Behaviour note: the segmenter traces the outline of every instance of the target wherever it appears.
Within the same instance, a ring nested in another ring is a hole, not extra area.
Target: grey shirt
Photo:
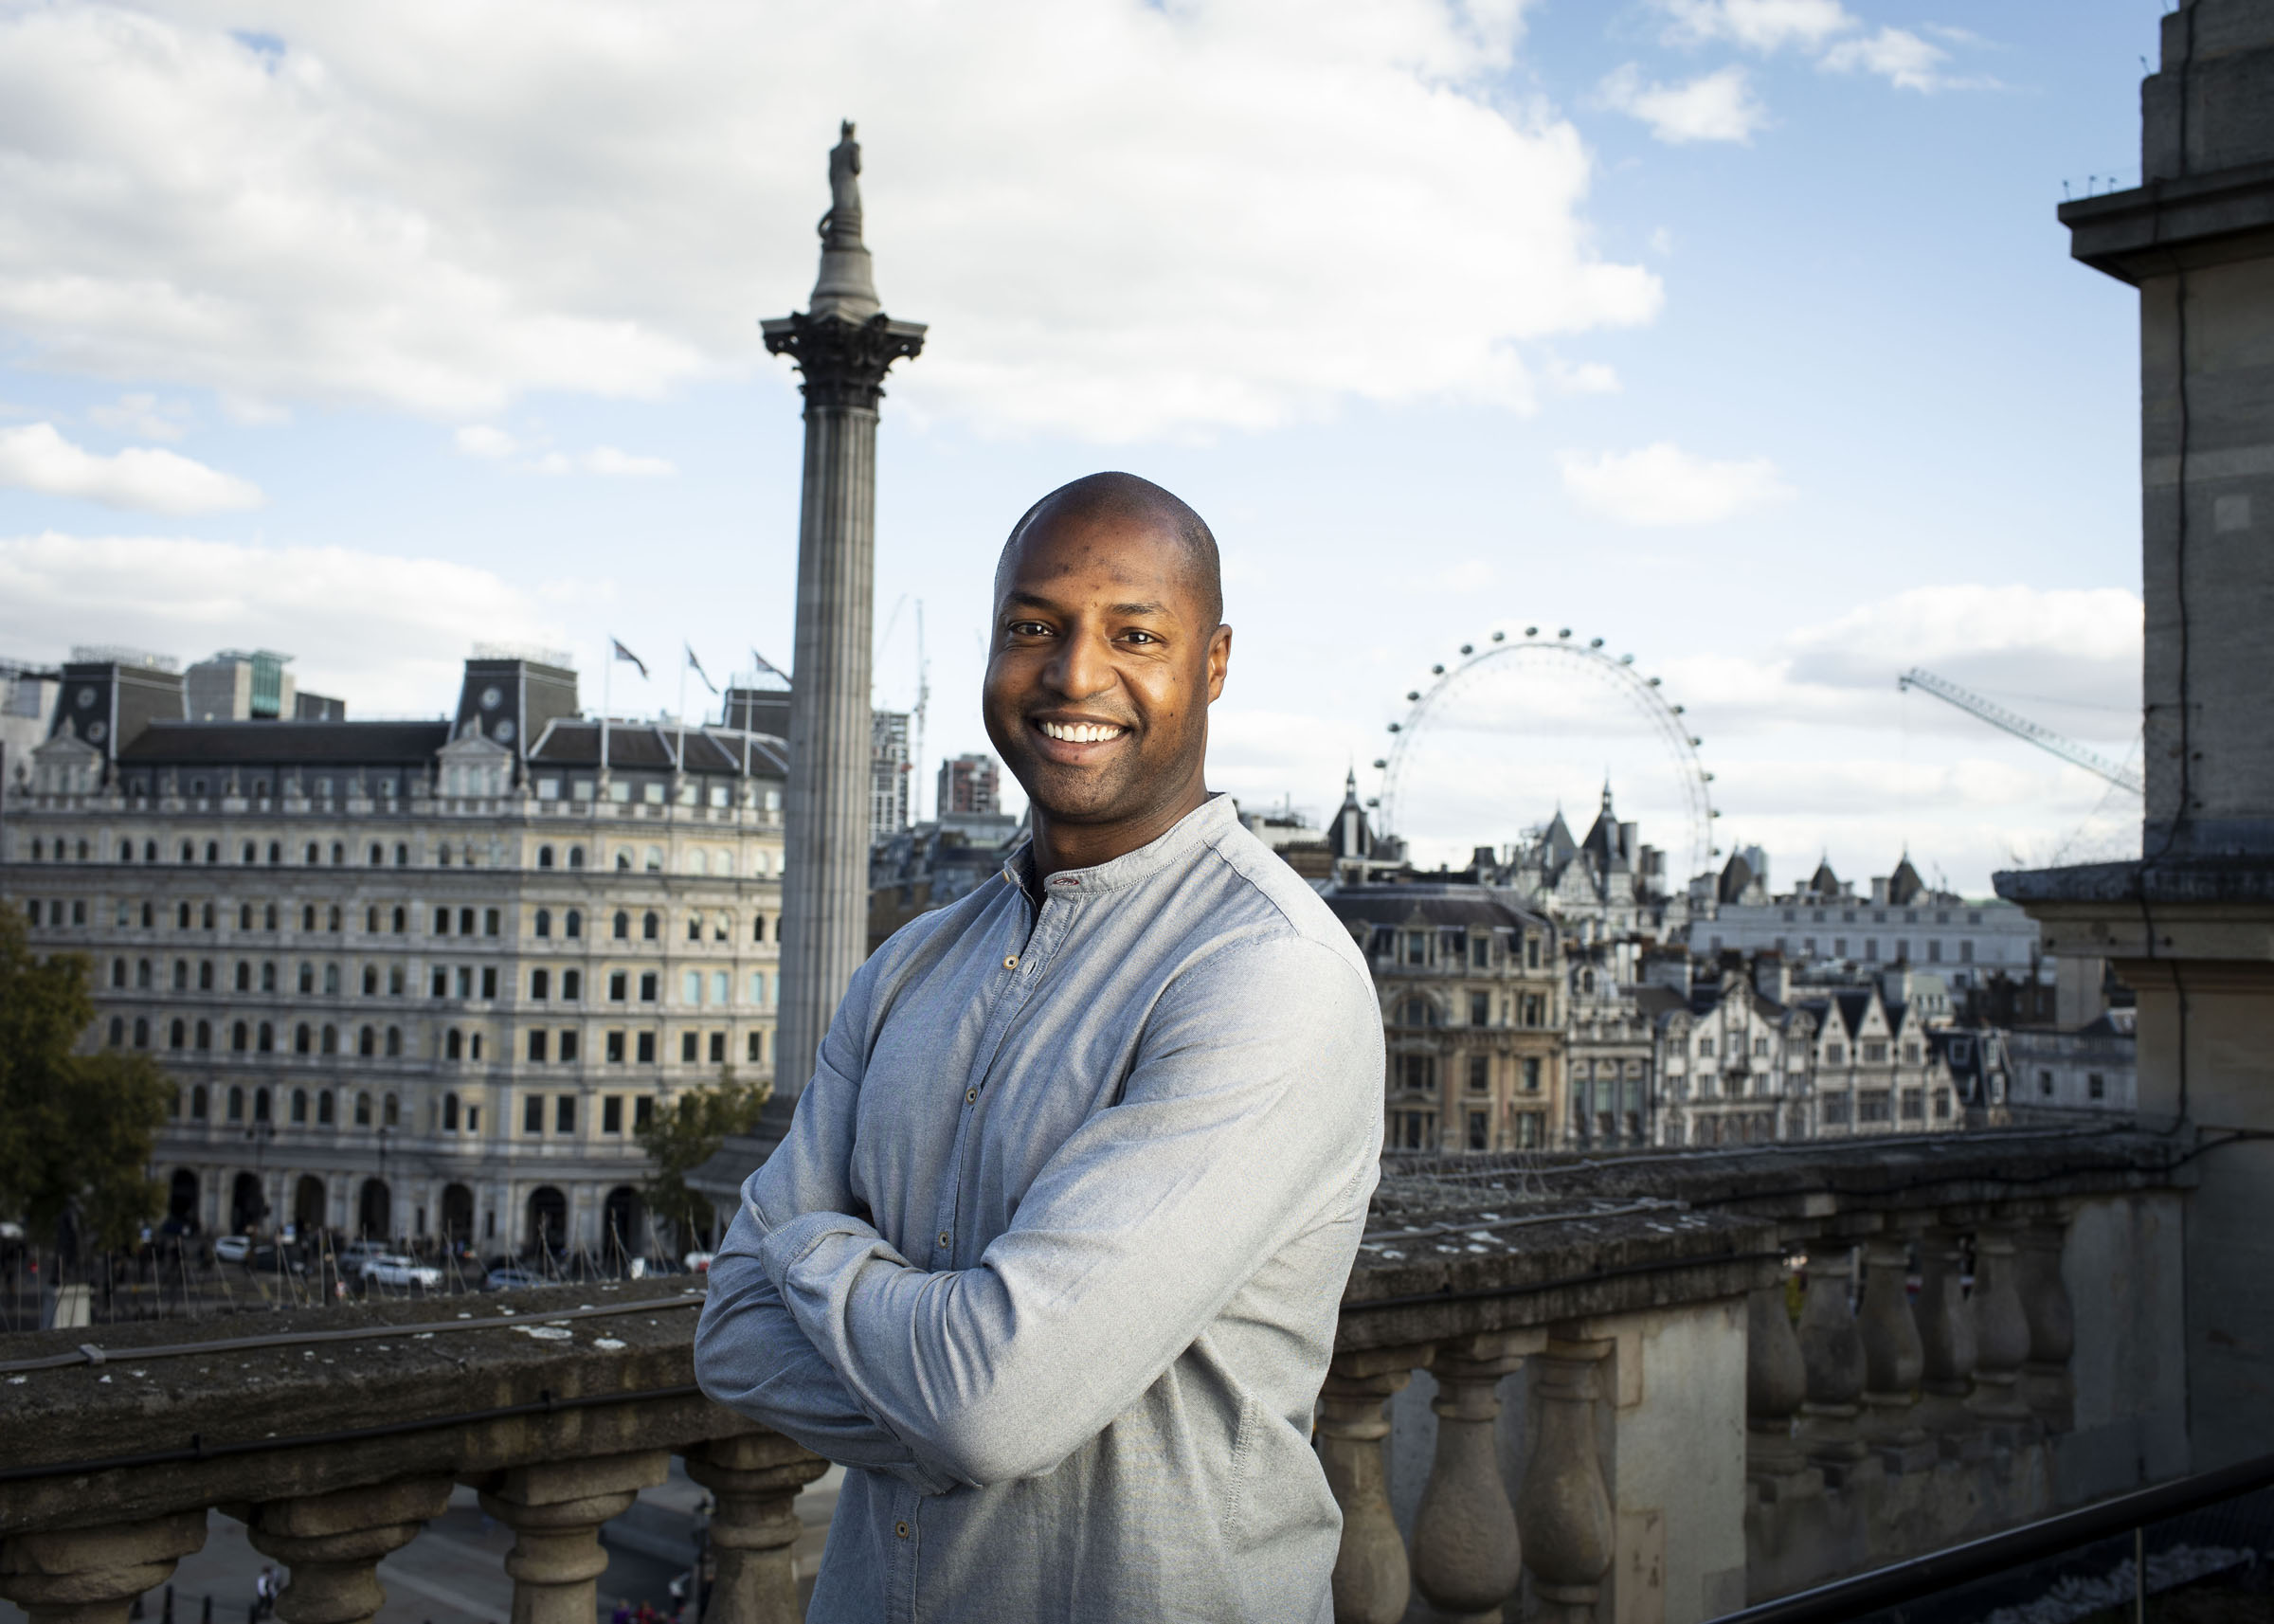
[[[1308,1437],[1345,1284],[1379,1171],[1383,1067],[1380,1015],[1365,963],[1323,901],[1217,797],[1147,846],[1100,866],[1049,875],[1038,907],[1011,873],[899,931],[856,975],[785,1141],[744,1186],[742,1207],[713,1262],[695,1359],[706,1393],[847,1466],[809,1619],[1143,1624],[1171,1619],[1325,1624],[1341,1520]]]

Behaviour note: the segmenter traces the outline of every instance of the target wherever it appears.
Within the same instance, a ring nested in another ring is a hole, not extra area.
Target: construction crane
[[[1924,669],[1915,667],[1898,677],[1899,689],[1918,688],[1985,722],[2093,773],[2133,795],[2144,797],[2144,784],[2140,774]]]

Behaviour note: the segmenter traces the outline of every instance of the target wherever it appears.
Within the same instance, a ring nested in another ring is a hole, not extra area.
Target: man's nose
[[[1081,699],[1106,691],[1113,682],[1112,666],[1100,638],[1078,631],[1065,639],[1046,674],[1055,689],[1069,699]]]

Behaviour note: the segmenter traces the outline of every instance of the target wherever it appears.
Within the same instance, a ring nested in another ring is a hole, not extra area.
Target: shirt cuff
[[[813,1250],[833,1236],[842,1236],[858,1240],[877,1242],[890,1254],[892,1250],[870,1224],[845,1214],[824,1211],[808,1212],[767,1233],[756,1250],[758,1261],[776,1289],[787,1298],[787,1277],[791,1269]]]

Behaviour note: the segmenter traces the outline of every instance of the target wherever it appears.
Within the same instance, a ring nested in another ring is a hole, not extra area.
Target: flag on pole
[[[649,674],[644,662],[620,641],[611,639],[614,659],[632,662],[640,672],[643,679],[647,678]]]
[[[785,683],[790,680],[789,676],[776,667],[753,647],[750,651],[752,656],[756,672],[760,675],[770,675],[781,677]]]
[[[688,642],[685,646],[687,664],[703,682],[708,690],[715,695],[720,692],[714,683],[708,676],[692,647]]]

